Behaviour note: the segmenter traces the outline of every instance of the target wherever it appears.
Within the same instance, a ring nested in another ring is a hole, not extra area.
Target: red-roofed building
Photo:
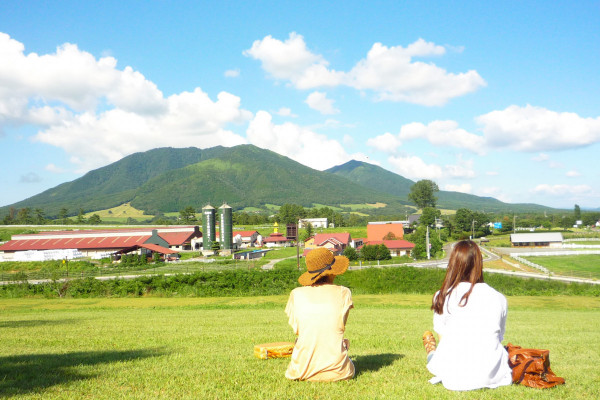
[[[393,236],[397,239],[403,239],[404,235],[404,229],[403,224],[397,221],[386,221],[384,222],[369,222],[367,226],[367,238],[369,241],[376,240],[383,240],[387,236]]]
[[[39,251],[65,249],[78,249],[84,256],[93,258],[104,257],[124,249],[135,247],[139,249],[143,244],[154,244],[174,251],[191,250],[199,245],[202,234],[197,226],[172,226],[155,228],[154,227],[142,228],[93,230],[55,231],[43,232],[35,234],[29,234],[13,235],[12,239],[0,246],[0,253],[4,260],[12,260],[16,252],[31,251]]]
[[[305,248],[303,255],[304,255],[309,251],[313,249],[322,247],[328,249],[337,255],[342,254],[346,247],[350,246],[352,242],[350,234],[346,232],[347,233],[319,233],[308,239],[304,242]]]
[[[405,240],[370,240],[364,242],[363,246],[366,245],[378,245],[383,244],[390,250],[390,254],[394,257],[402,256],[406,255],[410,256],[411,251],[415,246],[414,244]],[[363,247],[360,245],[359,250]]]
[[[267,247],[288,247],[293,245],[293,240],[289,239],[288,239],[282,234],[278,232],[274,232],[276,233],[271,233],[268,238],[263,239],[263,244]]]
[[[240,248],[256,247],[262,245],[262,236],[255,230],[251,231],[233,231],[233,242],[237,244],[239,249]]]

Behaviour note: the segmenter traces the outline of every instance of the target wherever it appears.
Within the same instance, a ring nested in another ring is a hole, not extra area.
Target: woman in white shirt
[[[483,266],[482,256],[479,247],[472,241],[466,240],[457,243],[451,253],[445,278],[439,291],[434,295],[431,308],[434,312],[433,321],[434,329],[440,339],[436,349],[435,339],[431,332],[425,332],[423,339],[428,355],[427,369],[436,376],[429,381],[433,383],[442,383],[445,388],[452,390],[470,390],[482,388],[494,388],[512,383],[511,370],[508,363],[508,354],[501,342],[504,336],[507,311],[507,301],[503,295],[484,283],[482,270]]]

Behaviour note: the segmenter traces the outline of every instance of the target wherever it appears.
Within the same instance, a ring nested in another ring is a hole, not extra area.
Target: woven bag
[[[254,346],[254,356],[260,359],[277,358],[287,357],[291,356],[294,347],[294,343],[288,342],[276,342],[272,343],[259,344]]]

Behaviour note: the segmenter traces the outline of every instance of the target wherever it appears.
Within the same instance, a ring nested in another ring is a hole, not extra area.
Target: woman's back
[[[446,299],[442,314],[433,313],[434,330],[440,335],[441,339],[434,356],[428,364],[428,369],[435,375],[434,382],[441,381],[446,388],[454,390],[467,390],[485,387],[495,387],[506,384],[510,384],[511,374],[506,351],[501,343],[504,335],[507,311],[506,297],[484,283],[476,283],[469,297],[467,304],[461,303],[462,296],[470,289],[471,284],[467,282],[460,282]]]
[[[342,346],[345,327],[345,317],[352,306],[351,291],[346,287],[334,285],[320,285],[300,287],[293,290],[290,295],[286,309],[290,324],[298,337],[286,375],[290,379],[331,381],[351,378],[354,374],[354,367],[347,354],[347,350]]]

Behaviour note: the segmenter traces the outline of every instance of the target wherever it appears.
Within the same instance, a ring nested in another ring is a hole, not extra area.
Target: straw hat
[[[307,253],[306,260],[307,271],[299,277],[298,282],[304,286],[311,286],[322,277],[332,275],[336,276],[344,273],[347,269],[349,265],[349,259],[344,256],[334,256],[332,252],[325,248],[317,248]]]

